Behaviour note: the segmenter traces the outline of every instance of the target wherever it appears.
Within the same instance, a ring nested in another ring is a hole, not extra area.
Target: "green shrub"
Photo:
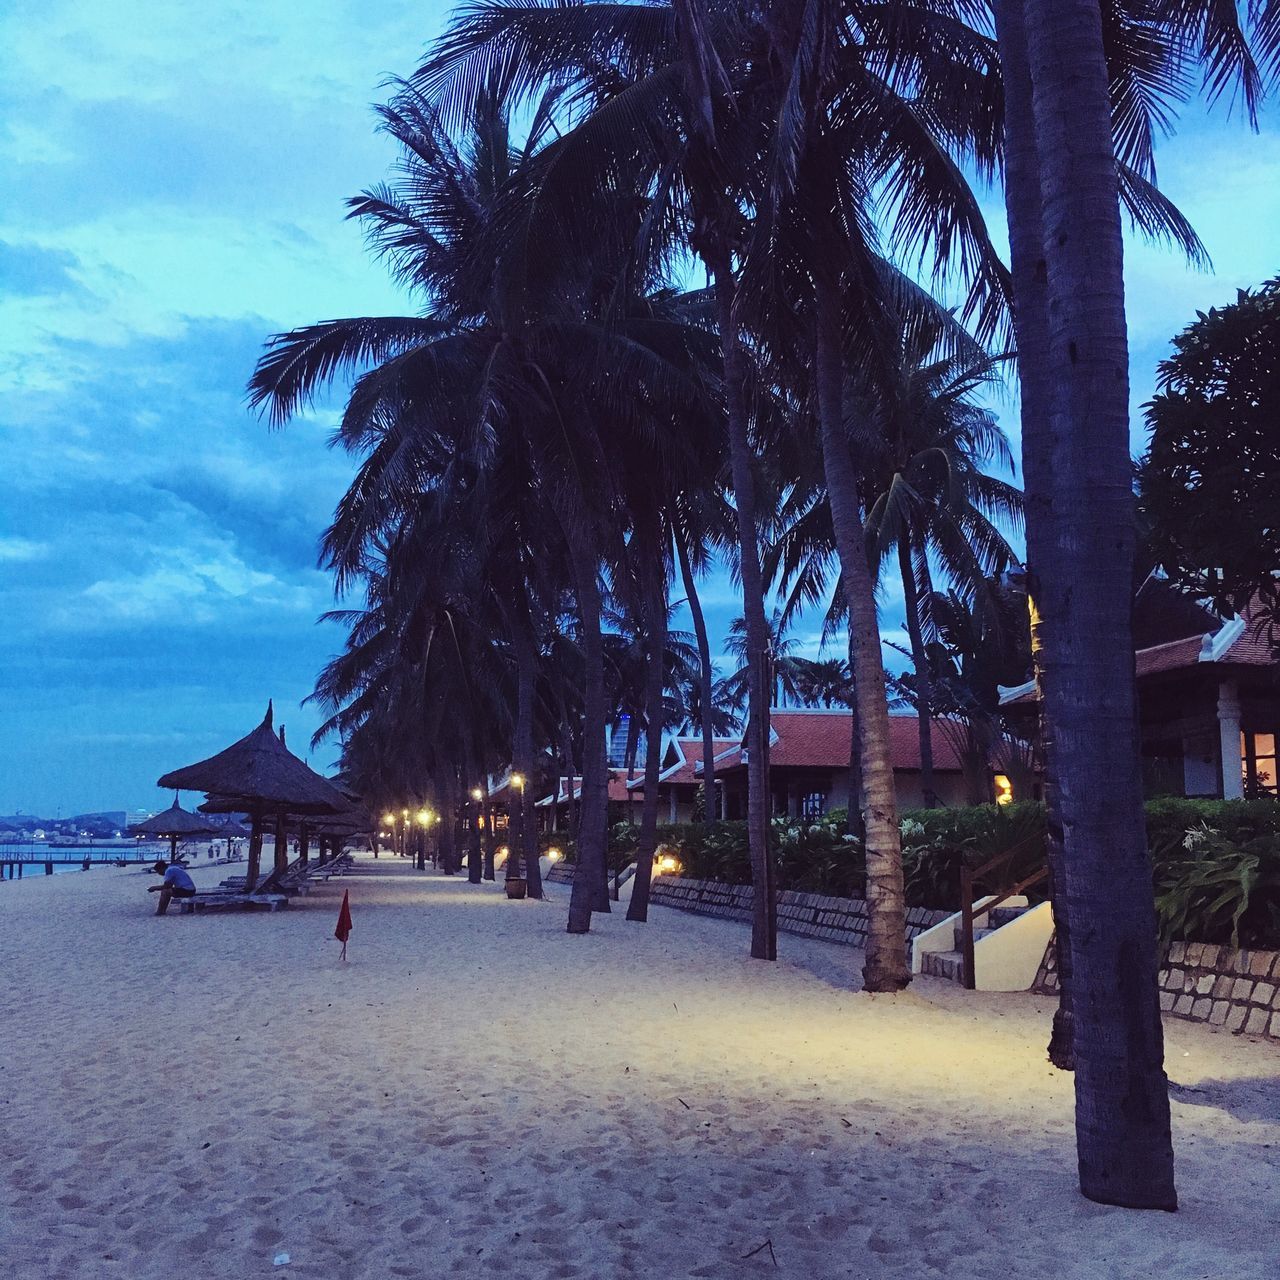
[[[1232,801],[1165,799],[1148,802],[1146,810],[1158,916],[1164,938],[1233,945],[1280,947],[1280,804],[1273,800]],[[993,892],[1023,879],[1044,864],[1045,815],[1042,803],[1025,802],[1009,806],[991,805],[908,811],[902,815],[904,877],[907,905],[953,911],[959,908],[961,868],[976,868],[1003,853],[1006,857],[974,885],[976,893]],[[770,823],[770,844],[781,888],[844,897],[862,897],[865,892],[865,849],[848,831],[844,811],[810,821],[778,817]],[[658,854],[676,857],[684,876],[733,884],[752,882],[745,822],[660,826]],[[610,866],[615,870],[633,859],[638,830],[621,822],[610,829]],[[564,834],[542,836],[543,848],[554,845],[572,862],[575,843]],[[1045,881],[1027,891],[1034,902],[1047,896]]]
[[[1195,827],[1204,826],[1218,833],[1230,843],[1241,845],[1261,835],[1280,835],[1280,803],[1272,799],[1227,801],[1210,799],[1159,798],[1146,803],[1146,819],[1148,839],[1154,856],[1158,849],[1181,843],[1187,832]]]
[[[975,891],[981,893],[1002,889],[1025,878],[1044,864],[1045,817],[1042,803],[1026,802],[1008,806],[987,805],[971,807],[907,811],[902,818],[904,877],[908,905],[950,910],[959,909],[962,867],[975,870],[1001,854],[1005,858],[975,882]],[[1044,883],[1027,891],[1034,901],[1044,896]]]
[[[1241,946],[1280,947],[1280,834],[1271,831],[1236,842],[1204,823],[1189,828],[1180,842],[1165,836],[1153,854],[1156,907],[1163,939],[1182,940]]]

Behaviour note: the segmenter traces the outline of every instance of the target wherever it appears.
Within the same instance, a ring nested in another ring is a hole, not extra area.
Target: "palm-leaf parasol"
[[[170,808],[130,828],[132,834],[164,837],[170,839],[171,861],[176,859],[178,840],[199,835],[215,834],[218,828],[198,815],[184,809],[179,804],[176,795]]]
[[[257,884],[263,817],[270,812],[277,815],[276,872],[282,870],[286,857],[284,841],[288,814],[332,815],[348,811],[350,803],[341,791],[290,752],[273,730],[273,707],[270,701],[263,722],[248,735],[210,758],[170,772],[157,781],[160,786],[203,791],[228,804],[224,811],[246,811],[253,817],[247,885],[250,890]]]

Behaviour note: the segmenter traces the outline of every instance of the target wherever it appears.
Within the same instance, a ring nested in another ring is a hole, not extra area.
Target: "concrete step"
[[[962,951],[963,945],[963,929],[957,926],[954,930],[954,945],[957,952]],[[995,928],[974,928],[973,935],[975,943],[979,940],[995,932]]]
[[[988,922],[992,930],[1010,923],[1027,912],[1030,908],[1026,906],[1015,906],[1005,907],[996,907],[988,913]]]
[[[948,952],[930,952],[925,954],[922,961],[922,970],[924,974],[935,976],[957,982],[962,982],[964,970],[963,957],[960,950]]]

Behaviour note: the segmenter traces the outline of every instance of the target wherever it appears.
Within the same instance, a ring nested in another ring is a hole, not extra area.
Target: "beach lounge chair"
[[[324,863],[296,861],[277,876],[269,877],[273,891],[289,895],[305,895],[314,883],[327,881],[333,876],[343,874],[350,869],[352,862],[350,854]],[[229,877],[220,883],[223,890],[242,891],[247,880],[245,876]],[[262,886],[254,892],[261,892],[267,881]]]
[[[276,911],[288,905],[289,898],[286,894],[275,892],[264,892],[256,890],[252,893],[215,889],[216,890],[199,891],[192,897],[174,900],[182,914],[193,914],[196,910],[243,909],[263,907],[270,911]]]
[[[199,891],[192,897],[175,900],[182,914],[193,914],[196,910],[265,908],[269,911],[276,911],[288,905],[288,895],[280,890],[277,883],[279,877],[273,873],[264,878],[250,893],[244,890],[245,877],[238,877],[240,884],[236,886],[223,885],[213,889]]]

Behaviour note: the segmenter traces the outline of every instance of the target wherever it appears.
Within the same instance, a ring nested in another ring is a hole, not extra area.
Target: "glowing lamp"
[[[417,819],[419,824],[425,827],[428,825],[431,816],[428,810],[423,809],[418,812]]]
[[[1012,783],[1008,776],[1004,774],[995,774],[993,780],[996,805],[1008,805],[1014,803],[1014,797]]]
[[[471,791],[471,795],[474,800],[479,801],[483,799],[484,794],[481,788],[477,787]]]
[[[555,848],[551,848],[547,850],[548,861],[555,862],[561,859],[562,855],[561,851]]]
[[[523,775],[517,773],[512,775],[511,780],[512,784],[518,788],[523,789],[525,781]]]
[[[389,827],[394,825],[395,821],[395,817],[394,813],[389,812],[384,815],[384,822]]]

